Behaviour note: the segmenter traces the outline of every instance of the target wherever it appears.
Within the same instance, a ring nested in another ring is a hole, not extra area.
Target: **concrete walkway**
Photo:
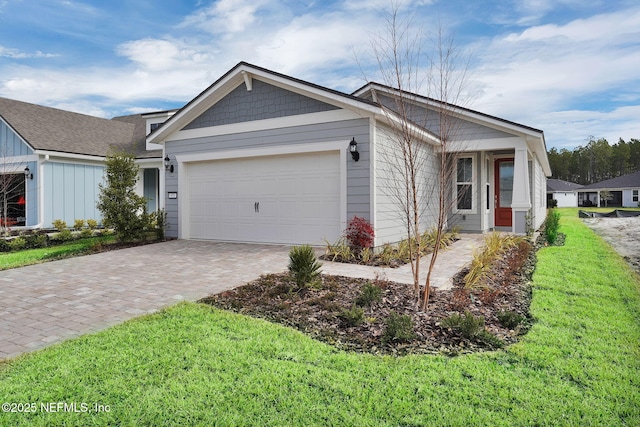
[[[471,262],[474,249],[482,246],[484,242],[484,235],[478,234],[461,234],[459,240],[455,242],[446,249],[439,252],[431,279],[431,286],[442,290],[452,288],[452,277]],[[375,279],[376,276],[400,283],[413,284],[413,277],[410,263],[397,268],[370,267],[366,266],[324,261],[322,269],[325,274],[341,275],[342,276]],[[425,282],[429,264],[431,260],[431,255],[422,258],[420,265],[420,284]]]
[[[123,322],[137,316],[154,312],[183,300],[193,301],[247,283],[262,274],[286,271],[289,246],[255,245],[177,240],[51,262],[0,272],[0,360],[6,359],[84,334],[98,331]],[[450,286],[450,278],[466,263],[470,261],[472,250],[482,242],[482,236],[463,235],[461,239],[439,255],[432,286],[443,288]],[[390,280],[413,284],[410,265],[393,269],[324,262],[323,273],[353,277],[375,278],[377,272]],[[425,257],[422,268],[424,274],[429,259]]]

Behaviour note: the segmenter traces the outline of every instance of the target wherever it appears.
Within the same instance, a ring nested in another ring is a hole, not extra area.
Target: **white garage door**
[[[187,168],[188,192],[188,237],[192,239],[207,239],[228,241],[320,245],[324,238],[334,242],[341,234],[340,217],[340,183],[339,152],[324,152],[309,154],[259,157],[191,163]]]

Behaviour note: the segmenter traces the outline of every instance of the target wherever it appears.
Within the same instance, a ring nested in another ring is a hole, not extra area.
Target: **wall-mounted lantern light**
[[[29,166],[25,167],[24,172],[25,178],[28,179],[32,180],[33,179],[33,175],[30,171]]]
[[[165,170],[171,172],[169,173],[173,173],[174,171],[174,166],[175,165],[171,164],[171,160],[167,154],[164,159],[164,162]]]
[[[351,154],[353,159],[356,163],[358,160],[359,162],[360,154],[357,149],[357,143],[353,137],[349,145],[349,150]]]

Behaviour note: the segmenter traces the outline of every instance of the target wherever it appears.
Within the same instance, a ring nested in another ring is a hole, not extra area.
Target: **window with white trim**
[[[473,211],[473,157],[461,157],[457,159],[456,168],[456,191],[455,195],[456,199],[456,207],[457,211]]]
[[[638,202],[639,200],[639,190],[632,190],[632,201],[634,202]]]

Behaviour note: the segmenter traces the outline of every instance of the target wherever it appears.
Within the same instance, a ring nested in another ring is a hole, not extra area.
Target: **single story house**
[[[61,219],[72,225],[75,219],[102,219],[96,207],[99,185],[103,180],[106,157],[111,150],[124,150],[135,153],[141,168],[139,183],[139,193],[147,197],[148,207],[152,212],[159,208],[160,170],[164,170],[162,166],[161,147],[147,147],[145,139],[149,130],[149,119],[141,115],[121,117],[110,120],[4,98],[0,98],[0,195],[3,200],[0,204],[0,217],[9,227],[43,228],[51,227],[54,220]],[[163,122],[169,114],[159,113]],[[6,195],[6,214],[4,203]]]
[[[621,207],[640,207],[640,200],[639,196],[640,190],[640,171],[628,174],[582,187],[578,193],[578,200],[579,206]],[[610,199],[606,201],[603,196],[603,192],[608,192]]]
[[[241,62],[180,109],[106,119],[0,98],[0,176],[11,178],[14,185],[8,194],[10,225],[16,227],[37,228],[50,227],[53,220],[101,219],[96,207],[99,183],[103,181],[105,157],[113,150],[133,151],[141,168],[138,192],[147,198],[149,210],[166,209],[168,220],[167,236],[177,238],[285,244],[322,244],[339,238],[349,219],[357,215],[370,220],[376,232],[375,245],[402,240],[406,233],[397,195],[399,167],[394,140],[400,118],[393,103],[397,90],[371,82],[351,94],[343,93],[243,62]],[[457,130],[451,135],[452,179],[446,196],[449,201],[448,224],[467,232],[507,231],[522,234],[543,224],[546,211],[546,180],[551,174],[542,131],[473,110],[439,102],[416,94],[402,93],[412,107],[410,130],[418,142],[424,161],[419,171],[420,191],[426,200],[421,225],[426,230],[434,224],[440,154],[443,150],[438,131],[443,111]]]
[[[582,188],[582,185],[558,179],[547,179],[547,206],[551,205],[551,200],[557,200],[557,207],[578,207],[578,190]]]
[[[170,117],[145,138],[149,147],[161,147],[165,166],[162,199],[168,218],[168,236],[177,238],[288,244],[308,243],[317,245],[338,239],[350,219],[357,215],[370,221],[376,231],[375,246],[406,237],[402,211],[392,192],[398,181],[396,160],[387,155],[397,149],[393,142],[400,117],[394,109],[395,89],[373,83],[367,84],[350,95],[249,64],[242,61]],[[428,201],[423,218],[424,229],[433,224],[435,212],[428,209],[438,201],[435,191],[442,144],[438,137],[439,113],[444,110],[457,131],[452,135],[455,151],[447,154],[456,156],[449,195],[453,202],[448,216],[449,224],[458,226],[465,232],[509,231],[522,234],[543,224],[546,212],[546,180],[551,175],[543,131],[465,108],[446,104],[415,94],[403,93],[413,107],[410,126],[415,137],[420,139],[425,162],[420,171],[421,188]]]

